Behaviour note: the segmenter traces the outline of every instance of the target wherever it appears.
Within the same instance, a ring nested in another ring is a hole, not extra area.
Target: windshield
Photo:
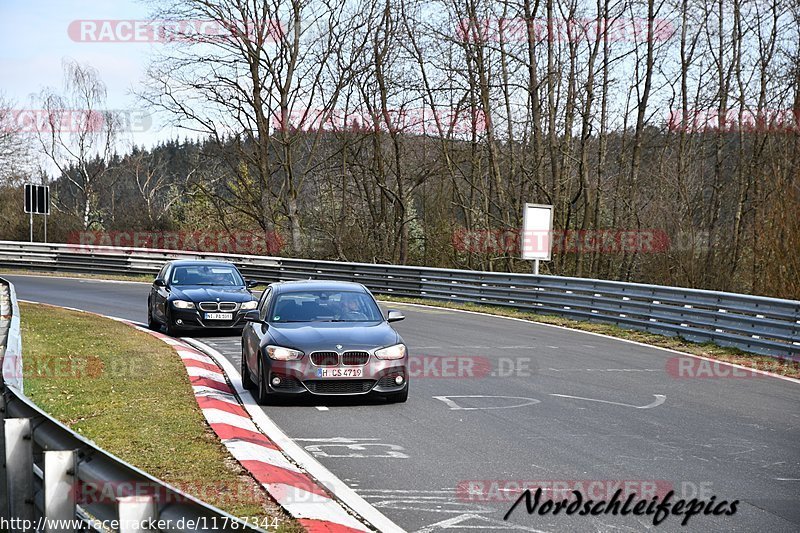
[[[187,265],[174,267],[171,277],[170,284],[178,286],[195,285],[224,286],[244,286],[244,281],[236,268],[232,266],[222,265]]]
[[[279,295],[273,308],[272,322],[312,322],[316,321],[333,322],[371,322],[383,320],[381,313],[374,301],[367,293],[354,291],[302,291],[296,292],[283,293]]]

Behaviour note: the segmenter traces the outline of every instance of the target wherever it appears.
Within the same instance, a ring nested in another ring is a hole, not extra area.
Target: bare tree
[[[6,98],[0,92],[0,183],[7,184],[14,181],[18,181],[30,173],[33,165],[28,137],[20,121],[20,110],[15,109],[11,101]]]
[[[115,146],[115,140],[120,130],[120,117],[106,109],[106,88],[95,68],[66,59],[63,64],[64,76],[64,85],[62,93],[51,89],[42,90],[37,100],[41,105],[43,120],[37,129],[37,138],[43,154],[54,164],[61,176],[69,185],[60,191],[56,199],[60,208],[71,211],[81,218],[84,229],[89,229],[94,223],[101,224],[101,217],[97,209],[100,182],[109,169]]]

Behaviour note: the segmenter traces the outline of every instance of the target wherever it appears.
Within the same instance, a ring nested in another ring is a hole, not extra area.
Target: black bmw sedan
[[[176,260],[168,263],[162,268],[152,285],[148,300],[148,327],[157,330],[164,326],[168,334],[174,336],[182,330],[214,328],[224,328],[241,329],[245,324],[243,317],[249,311],[256,309],[258,301],[249,289],[254,284],[245,281],[241,274],[233,264],[222,261],[190,260]]]

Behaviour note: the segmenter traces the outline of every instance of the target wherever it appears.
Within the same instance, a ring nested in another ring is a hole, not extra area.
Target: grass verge
[[[238,517],[258,520],[259,524],[271,523],[277,517],[280,524],[278,531],[292,532],[304,530],[271,500],[267,494],[230,455],[207,424],[197,404],[183,363],[171,347],[146,333],[138,331],[125,324],[93,315],[48,306],[20,303],[23,344],[24,383],[26,394],[43,409],[104,449],[149,473]]]
[[[723,347],[710,343],[694,343],[678,337],[670,337],[641,331],[624,329],[615,325],[573,320],[552,315],[547,315],[495,306],[381,295],[378,299],[388,302],[420,304],[444,308],[465,310],[507,317],[517,318],[584,331],[592,332],[660,347],[740,365],[750,368],[767,371],[787,377],[800,378],[800,362],[753,354],[735,348]]]
[[[141,282],[152,283],[155,275],[146,275],[142,274],[138,275],[112,274],[92,274],[86,273],[64,272],[39,271],[33,270],[4,269],[0,269],[0,277],[4,274],[13,275],[33,275],[53,277],[94,279],[103,280]]]

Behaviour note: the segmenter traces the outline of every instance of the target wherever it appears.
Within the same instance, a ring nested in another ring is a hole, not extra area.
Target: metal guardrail
[[[155,478],[101,449],[91,441],[71,430],[43,411],[21,392],[21,343],[18,311],[13,285],[0,278],[0,300],[3,306],[3,319],[0,323],[0,337],[6,341],[2,349],[3,384],[0,399],[0,456],[4,463],[0,472],[0,530],[15,532],[43,531],[52,532],[83,531],[118,531],[122,533],[145,531],[262,531]]]
[[[361,282],[377,294],[500,306],[575,319],[614,324],[623,328],[642,330],[669,336],[679,336],[693,342],[708,342],[740,349],[747,352],[784,357],[800,356],[800,301],[712,291],[579,278],[486,272],[422,267],[306,260],[272,257],[166,250],[58,244],[44,244],[0,241],[0,267],[42,271],[113,274],[156,274],[166,260],[184,258],[223,259],[233,261],[247,277],[262,281],[320,278]]]

